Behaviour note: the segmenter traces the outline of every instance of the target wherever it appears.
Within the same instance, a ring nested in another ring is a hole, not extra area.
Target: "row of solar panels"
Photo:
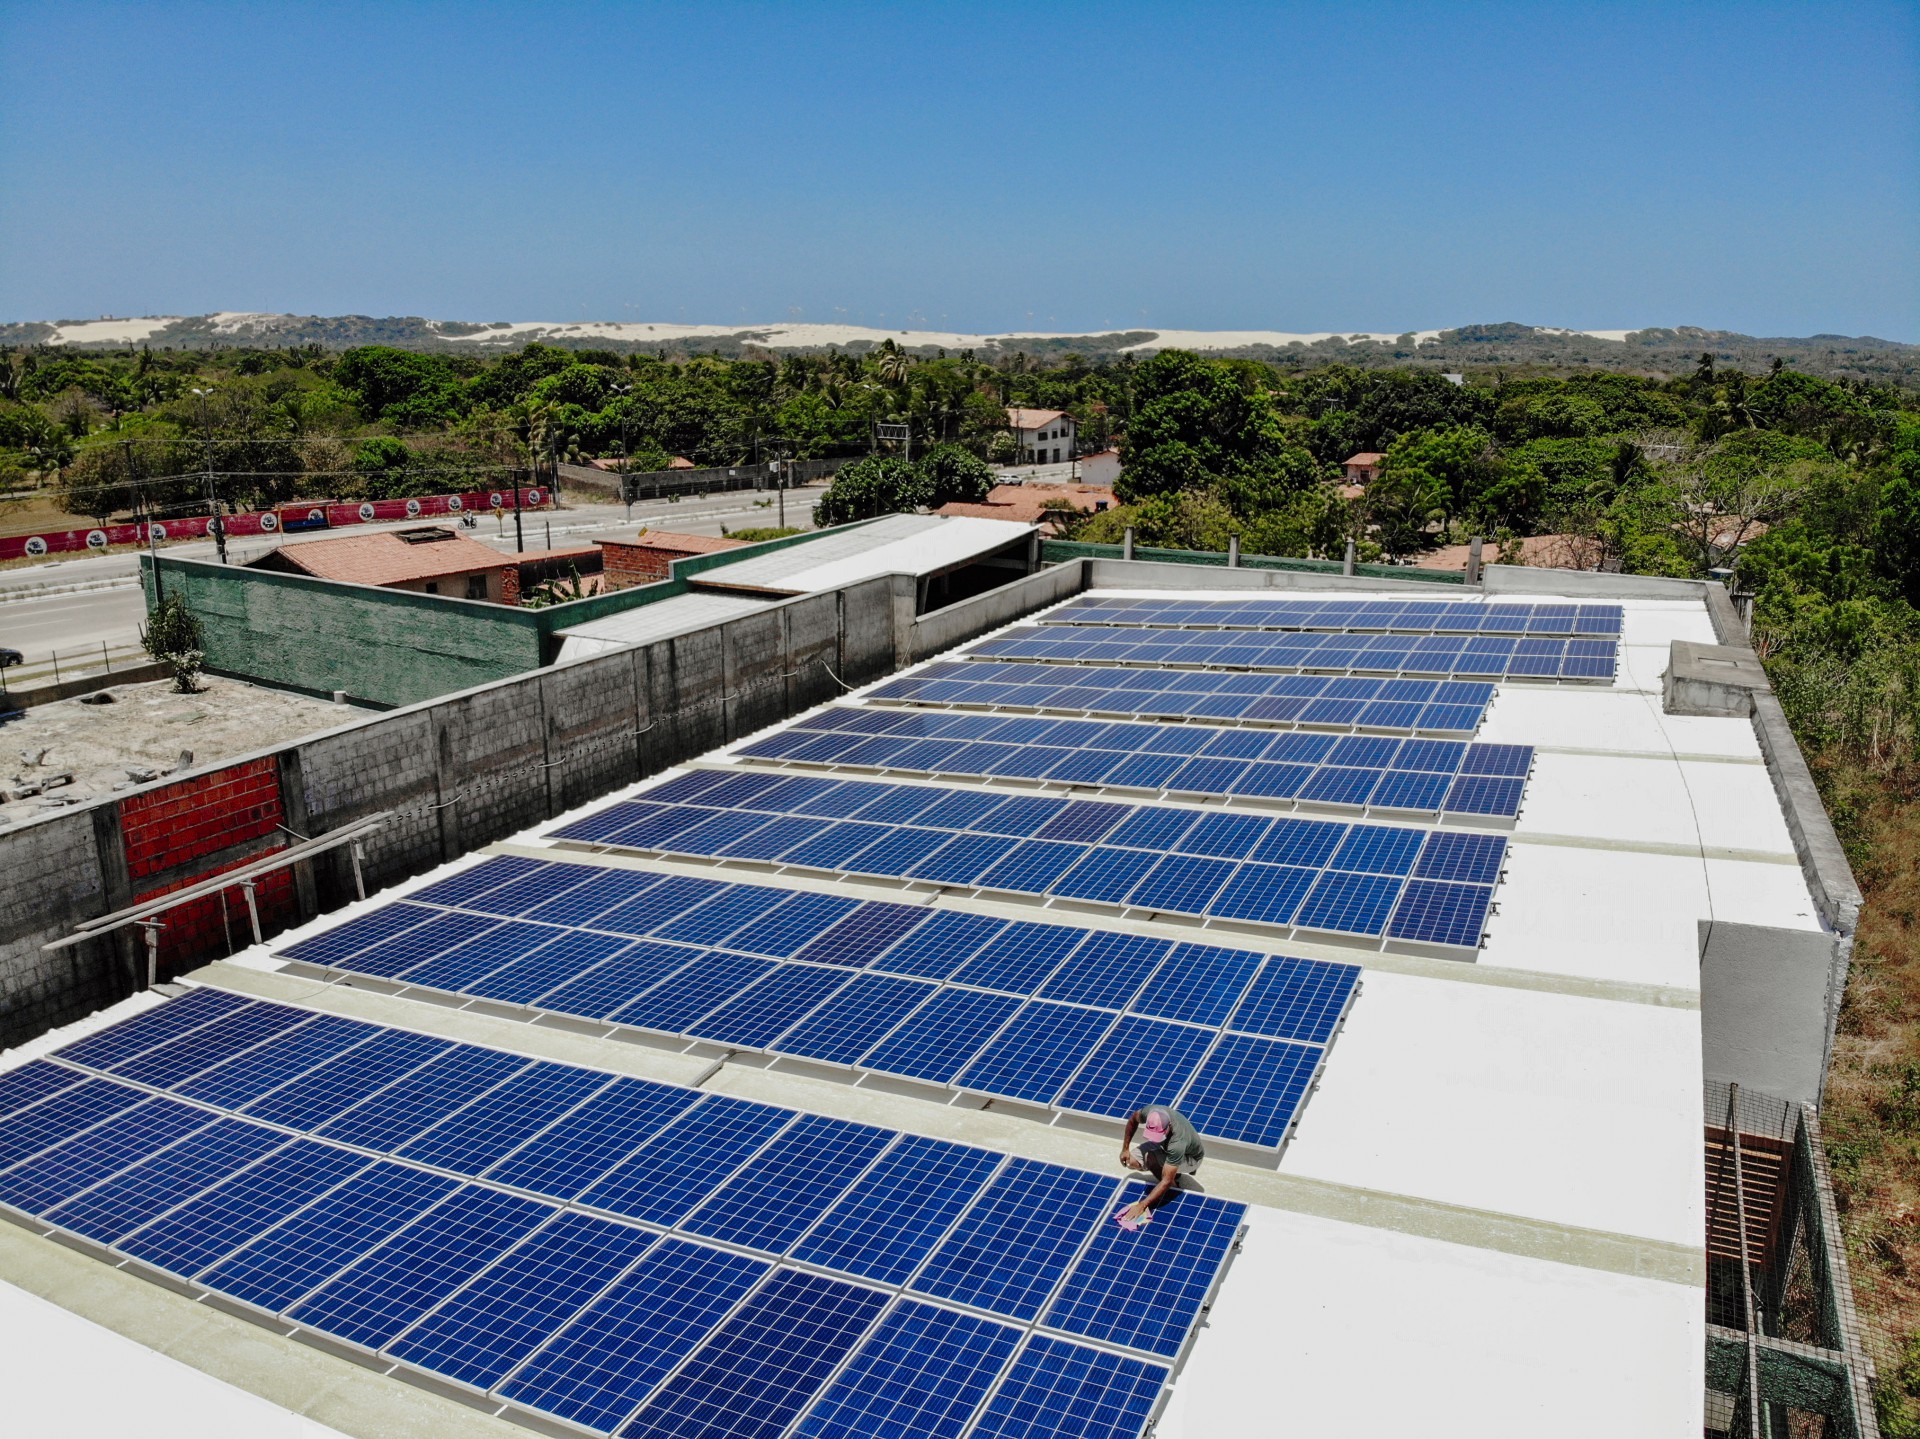
[[[1356,633],[1524,635],[1535,636],[1619,636],[1623,630],[1624,611],[1619,605],[1563,603],[1503,603],[1382,600],[1246,599],[1209,600],[1101,597],[1073,601],[1046,614],[1045,622],[1058,624],[1241,628]]]
[[[966,650],[968,656],[1067,663],[1219,667],[1273,672],[1314,671],[1385,675],[1554,680],[1611,681],[1618,665],[1615,639],[1587,639],[1319,634],[1248,631],[1210,633],[1174,628],[1130,628],[1115,632],[1052,624],[1019,627]]]
[[[1268,1148],[1284,1142],[1358,985],[1358,967],[1223,948],[711,880],[500,857],[284,950],[299,964],[744,1050],[781,1055],[1108,1119],[1155,1102],[1175,1102],[1203,1134]]]
[[[691,773],[558,830],[556,837],[654,853],[751,860],[789,867],[912,879],[945,887],[1033,895],[1140,912],[1184,914],[1333,937],[1477,950],[1507,844],[1496,835],[1087,801],[910,785],[718,770]]]
[[[1251,674],[1235,672],[961,660],[937,662],[874,689],[871,698],[893,704],[970,706],[1035,711],[1061,711],[1146,720],[1199,719],[1255,725],[1401,731],[1470,737],[1479,727],[1495,689],[1490,682]]]
[[[1096,1174],[228,995],[201,989],[0,1077],[0,1205],[279,1323],[290,1323],[473,1395],[600,1432],[632,1436],[920,1435],[1135,1436],[1143,1430],[1236,1242],[1244,1207],[1182,1193],[1136,1235],[1107,1218],[1141,1189]]]
[[[1227,796],[1428,816],[1441,815],[1509,819],[1517,816],[1533,753],[1531,746],[1463,743],[1451,740],[1317,734],[1034,717],[924,713],[869,707],[840,706],[812,715],[738,751],[744,758],[955,776],[1020,779],[1197,796]]]

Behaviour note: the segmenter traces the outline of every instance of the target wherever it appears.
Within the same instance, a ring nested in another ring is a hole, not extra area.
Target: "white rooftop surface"
[[[702,585],[760,589],[782,594],[799,594],[838,589],[876,576],[905,573],[923,577],[956,568],[1027,538],[1034,527],[1014,521],[931,515],[894,515],[851,529],[828,534],[807,543],[706,571],[694,581]]]
[[[765,609],[768,601],[737,595],[697,593],[656,601],[625,612],[556,632],[563,642],[559,657],[560,662],[633,645],[651,643]]]
[[[1276,1174],[1213,1159],[1200,1177],[1210,1192],[1253,1200],[1247,1240],[1189,1357],[1157,1433],[1175,1439],[1274,1433],[1697,1434],[1704,1369],[1704,1171],[1697,923],[1708,918],[1818,930],[1820,925],[1749,723],[1664,716],[1657,691],[1671,638],[1713,640],[1704,607],[1671,601],[1627,601],[1622,675],[1614,685],[1502,685],[1479,738],[1538,748],[1486,944],[1476,964],[1220,934],[1217,942],[1355,961],[1367,967],[1362,988]],[[1084,1137],[1036,1129],[1024,1152],[1076,1162]],[[728,1065],[796,1105],[819,1088],[776,1072]],[[868,574],[924,570],[879,558],[911,536],[835,560]],[[920,1133],[970,1123],[962,1111],[905,1099]],[[304,928],[316,931],[475,861],[464,859]],[[1288,595],[1290,591],[1107,591],[1183,600]],[[995,908],[1100,929],[1097,915]],[[667,610],[672,601],[568,632],[570,637]],[[829,882],[737,874],[742,881],[821,887]],[[1003,521],[941,521],[1025,533]],[[1188,926],[1156,926],[1152,932],[1195,939]],[[577,814],[530,830],[523,847]],[[1370,597],[1379,592],[1320,590],[1312,595]],[[587,807],[637,794],[664,775]],[[261,1435],[318,1433],[255,1425]]]

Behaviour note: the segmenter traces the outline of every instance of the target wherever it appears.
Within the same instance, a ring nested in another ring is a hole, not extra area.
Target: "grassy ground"
[[[1878,1366],[1883,1432],[1891,1439],[1920,1437],[1920,802],[1920,770],[1884,773],[1815,758],[1815,769],[1867,900],[1856,941],[1822,1119],[1867,1346]]]

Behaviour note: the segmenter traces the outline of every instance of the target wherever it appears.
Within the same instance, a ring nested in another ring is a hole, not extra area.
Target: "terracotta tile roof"
[[[482,543],[454,535],[425,543],[409,543],[396,532],[380,532],[284,545],[271,552],[280,567],[290,567],[319,578],[379,586],[388,586],[504,568],[514,560]]]
[[[607,542],[671,551],[678,554],[695,555],[712,553],[742,547],[745,542],[733,539],[653,530],[645,530],[632,540],[616,540]]]
[[[1110,507],[1114,502],[1113,490],[1107,487],[1083,485],[1000,485],[993,488],[984,502],[951,502],[934,512],[943,515],[1012,520],[1031,524],[1049,517],[1048,500],[1068,500],[1080,513],[1094,513],[1104,504]]]
[[[1064,416],[1066,412],[1055,409],[1029,409],[1009,406],[1006,411],[1010,427],[1021,430],[1031,430],[1045,428]]]

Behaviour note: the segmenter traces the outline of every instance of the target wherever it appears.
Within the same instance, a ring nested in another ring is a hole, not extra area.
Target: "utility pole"
[[[621,409],[622,454],[621,477],[621,488],[627,521],[631,521],[632,501],[629,428],[630,408],[623,403]],[[616,383],[610,387],[611,391],[623,399],[631,390],[631,384]]]
[[[205,462],[204,487],[210,511],[209,528],[215,540],[218,562],[224,565],[228,562],[225,529],[213,471],[213,450],[206,401],[212,390],[203,388],[194,388],[191,392],[198,398],[199,412],[202,425]]]
[[[513,508],[516,534],[516,551],[524,553],[524,542],[522,528],[520,492],[521,494],[521,476],[517,470],[512,473]]]
[[[142,486],[135,491],[138,511],[144,518],[145,529],[154,584],[154,604],[157,609],[164,599],[161,573],[158,565],[157,548],[153,528],[153,507],[151,498]],[[123,441],[123,452],[130,488],[136,485],[132,446],[130,441]]]

